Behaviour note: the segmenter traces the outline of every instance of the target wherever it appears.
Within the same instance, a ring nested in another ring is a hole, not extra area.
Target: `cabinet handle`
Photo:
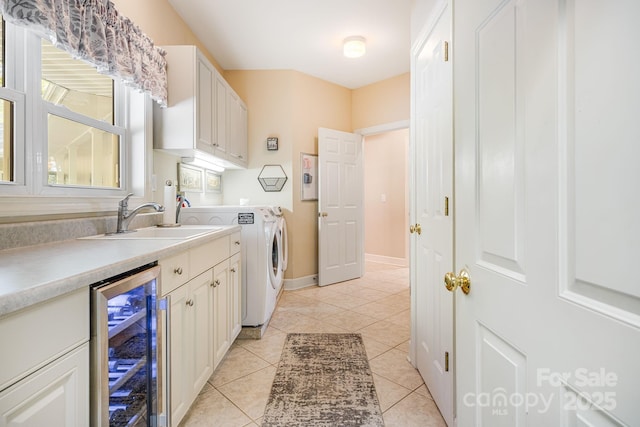
[[[240,241],[236,241],[234,242],[236,246],[239,246],[240,245]]]
[[[181,267],[178,267],[174,269],[174,273],[180,275],[182,275],[183,271]]]
[[[230,270],[232,273],[236,273],[236,269],[235,268],[231,268]]]
[[[186,305],[192,307],[194,305],[194,301],[191,299],[186,301]]]
[[[216,279],[214,282],[215,285],[213,286],[216,287],[220,285],[220,280]]]

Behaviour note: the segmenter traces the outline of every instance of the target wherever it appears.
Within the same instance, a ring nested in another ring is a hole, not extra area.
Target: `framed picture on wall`
[[[198,168],[193,167],[182,164],[178,164],[178,174],[179,190],[182,191],[199,192],[203,192],[203,170]]]
[[[301,163],[300,165],[301,175],[301,201],[309,201],[318,200],[318,185],[317,178],[318,172],[317,168],[318,156],[313,154],[301,153],[300,159]]]
[[[278,150],[278,138],[276,137],[271,137],[267,138],[267,149],[270,151],[274,151]]]
[[[222,193],[221,186],[221,179],[222,179],[221,175],[209,170],[205,170],[205,192],[212,193]]]

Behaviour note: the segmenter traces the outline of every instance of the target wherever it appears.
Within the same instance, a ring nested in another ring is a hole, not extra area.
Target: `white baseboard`
[[[408,261],[403,258],[391,257],[379,255],[371,254],[365,254],[365,261],[380,263],[386,264],[403,267],[408,267]]]
[[[283,284],[284,290],[292,290],[301,289],[307,287],[313,286],[318,284],[317,275],[311,275],[307,276],[293,279],[285,279]]]

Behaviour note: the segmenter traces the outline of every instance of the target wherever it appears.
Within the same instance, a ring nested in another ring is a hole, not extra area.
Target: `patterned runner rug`
[[[262,427],[288,426],[384,426],[383,419],[361,335],[352,333],[344,334],[295,334],[288,334],[266,407]]]

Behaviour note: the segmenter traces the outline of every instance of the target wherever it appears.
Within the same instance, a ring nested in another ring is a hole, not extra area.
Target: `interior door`
[[[628,276],[640,253],[640,223],[637,219],[640,171],[635,162],[640,156],[640,123],[636,118],[640,107],[640,53],[638,49],[640,2],[630,0],[611,3],[594,0],[457,0],[454,4],[454,61],[456,228],[456,272],[466,268],[471,282],[469,295],[462,294],[463,274],[449,282],[456,294],[457,425],[462,426],[604,426],[637,425],[640,415],[637,392],[640,381],[640,289],[634,276]]]
[[[318,192],[319,196],[318,238],[319,246],[319,271],[318,284],[323,286],[360,277],[364,274],[363,213],[363,182],[362,137],[358,135],[319,127],[318,136],[319,168],[318,172],[319,186]]]
[[[453,310],[454,296],[441,285],[443,275],[453,267],[453,197],[453,174],[452,67],[448,57],[448,49],[451,32],[451,7],[445,2],[437,12],[438,18],[426,29],[424,38],[418,41],[412,52],[412,73],[414,85],[412,146],[414,165],[413,181],[414,217],[411,228],[414,248],[411,266],[414,321],[415,363],[447,424],[453,427],[454,413],[453,384],[454,380],[453,325],[454,317]]]

